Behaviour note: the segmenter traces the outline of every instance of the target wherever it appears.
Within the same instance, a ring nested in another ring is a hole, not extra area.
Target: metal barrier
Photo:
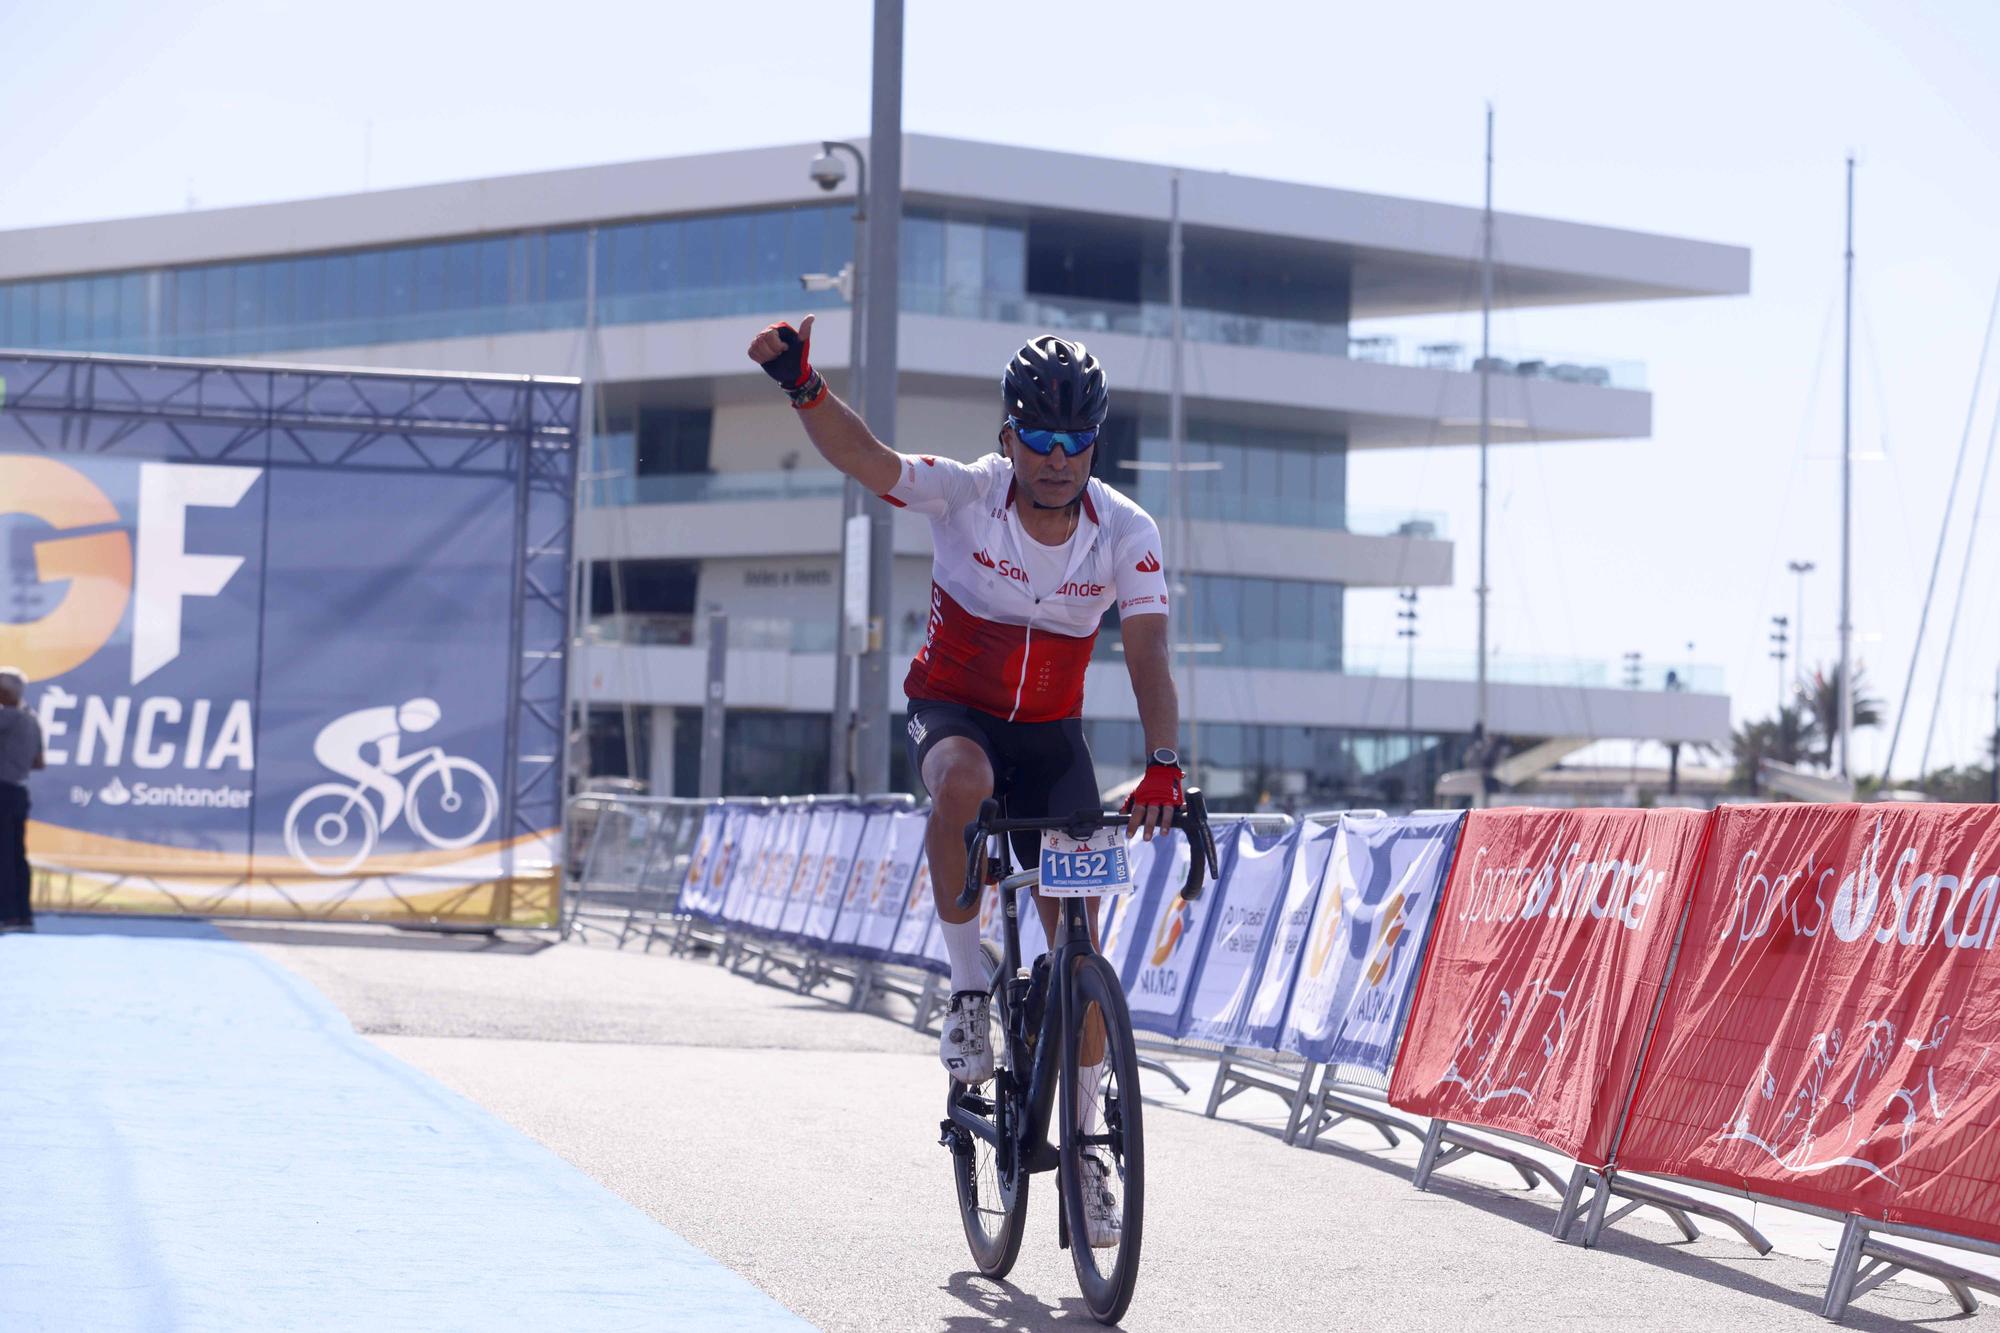
[[[589,795],[573,802],[571,828],[582,854],[564,888],[560,910],[563,939],[605,936],[622,948],[634,938],[665,943],[672,955],[706,954],[738,975],[810,996],[834,987],[832,999],[860,1012],[891,996],[907,1004],[912,1028],[932,1032],[949,996],[941,957],[900,944],[886,949],[833,929],[800,928],[814,858],[795,840],[788,849],[756,849],[759,908],[726,914],[719,898],[705,911],[689,877],[706,816],[722,807],[764,816],[868,809],[870,818],[922,808],[908,796],[699,800]],[[2000,1246],[1955,1235],[1880,1221],[1669,1175],[1640,1176],[1574,1164],[1566,1182],[1541,1158],[1548,1146],[1505,1130],[1422,1119],[1388,1106],[1386,1074],[1370,1066],[1315,1063],[1271,1046],[1241,1046],[1141,1032],[1142,1067],[1163,1074],[1184,1094],[1190,1087],[1165,1059],[1213,1059],[1217,1066],[1204,1113],[1213,1119],[1224,1104],[1246,1091],[1266,1091],[1286,1104],[1284,1141],[1311,1151],[1328,1131],[1347,1121],[1369,1126],[1394,1148],[1405,1134],[1422,1142],[1412,1184],[1424,1190],[1438,1168],[1475,1152],[1507,1164],[1530,1190],[1545,1184],[1561,1198],[1552,1230],[1556,1238],[1595,1246],[1605,1229],[1641,1208],[1657,1209],[1692,1241],[1695,1215],[1731,1228],[1761,1254],[1773,1248],[1760,1231],[1728,1209],[1670,1186],[1692,1186],[1840,1221],[1845,1226],[1821,1313],[1838,1320],[1852,1300],[1906,1270],[1937,1278],[1967,1314],[1976,1309],[1974,1290],[2000,1296],[2000,1281],[1946,1259],[1881,1238],[1907,1238],[2000,1258]],[[1294,824],[1285,816],[1249,817],[1280,834]],[[900,911],[911,911],[918,884],[901,885]],[[1337,822],[1341,811],[1303,815],[1304,823]],[[858,883],[862,863],[857,848],[847,875]],[[683,910],[683,887],[687,886],[696,910]],[[847,913],[851,887],[838,908]]]
[[[710,802],[694,799],[584,795],[571,802],[570,836],[585,850],[574,873],[565,879],[559,928],[563,939],[595,933],[614,937],[621,948],[636,933],[644,932],[649,951],[663,924],[673,917],[695,837]]]

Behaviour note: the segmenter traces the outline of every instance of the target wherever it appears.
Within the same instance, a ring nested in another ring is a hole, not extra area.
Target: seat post
[[[1088,918],[1083,899],[1078,897],[1068,897],[1063,900],[1063,920],[1068,941],[1083,945],[1089,941],[1089,931]]]

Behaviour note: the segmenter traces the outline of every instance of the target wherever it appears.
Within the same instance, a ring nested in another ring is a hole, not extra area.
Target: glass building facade
[[[1287,725],[1208,723],[1182,738],[1184,750],[1200,765],[1199,778],[1214,808],[1231,811],[1267,809],[1297,812],[1346,806],[1400,806],[1427,798],[1438,776],[1463,766],[1469,738],[1463,735]],[[732,795],[781,796],[821,789],[830,759],[830,724],[827,714],[730,710],[725,719],[725,790]],[[652,709],[598,706],[592,710],[593,774],[634,778],[651,784]],[[1084,725],[1100,785],[1107,788],[1139,775],[1144,738],[1137,721],[1091,720]],[[676,707],[673,716],[673,773],[669,795],[698,795],[701,710]],[[895,789],[921,794],[899,737],[891,748],[891,785]],[[625,727],[628,713],[634,728],[628,745]]]
[[[24,348],[161,355],[226,356],[575,328],[585,323],[591,229],[565,227],[214,264],[184,265],[0,284],[0,344]],[[1084,225],[1058,219],[973,217],[913,208],[904,218],[901,242],[901,305],[910,312],[1033,324],[1060,330],[1166,334],[1164,232],[1140,226]],[[603,325],[666,321],[832,305],[837,293],[801,293],[800,274],[837,272],[852,259],[854,231],[848,203],[604,223],[597,227],[597,317]],[[1329,261],[1256,262],[1227,244],[1191,233],[1186,270],[1188,335],[1197,340],[1346,353],[1346,275]]]
[[[838,294],[801,292],[801,273],[836,273],[854,257],[849,201],[435,239],[415,243],[0,283],[0,345],[149,355],[234,356],[580,329],[594,268],[597,322],[610,326],[837,307]],[[978,211],[912,206],[902,219],[899,304],[908,313],[1046,328],[1086,338],[1102,332],[1169,337],[1166,228],[1134,220],[1017,212],[995,205]],[[1460,761],[1465,738],[1298,726],[1219,724],[1186,738],[1219,809],[1396,803]],[[1184,321],[1190,340],[1336,356],[1377,354],[1349,341],[1350,272],[1337,252],[1188,230]],[[1182,461],[1214,470],[1187,473],[1186,517],[1207,523],[1280,525],[1359,530],[1347,498],[1347,439],[1340,434],[1243,425],[1225,418],[1191,417]],[[1196,666],[1342,671],[1345,589],[1336,582],[1203,573],[1189,577],[1177,632]],[[589,471],[593,506],[837,495],[840,479],[822,468],[750,473],[714,470],[709,408],[638,404],[604,424]],[[592,571],[593,635],[634,645],[699,646],[693,562],[629,561]],[[824,784],[830,746],[826,714],[738,711],[728,714],[726,789],[764,796],[815,790]],[[1168,522],[1170,449],[1164,415],[1126,413],[1107,423],[1098,473]],[[589,720],[592,771],[650,780],[655,728],[667,726],[667,709],[597,707]],[[743,647],[814,654],[834,649],[831,623],[736,618],[731,638]],[[1137,773],[1138,723],[1091,721],[1088,729],[1106,785]],[[673,778],[654,787],[691,795],[698,773],[699,711],[673,708]],[[914,651],[923,621],[909,614],[891,630],[897,657]],[[1115,616],[1099,639],[1099,661],[1122,660]],[[901,744],[891,745],[896,787],[915,789]]]
[[[1270,724],[1205,723],[1182,735],[1182,747],[1199,766],[1198,779],[1213,808],[1228,811],[1268,809],[1292,813],[1343,807],[1399,807],[1428,800],[1438,777],[1463,765],[1470,738],[1465,735]],[[1087,721],[1085,727],[1100,784],[1106,788],[1140,775],[1144,739],[1138,721]]]

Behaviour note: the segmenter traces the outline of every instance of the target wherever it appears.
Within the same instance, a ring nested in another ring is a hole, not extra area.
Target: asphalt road
[[[496,943],[362,931],[244,928],[230,931],[307,978],[383,1049],[472,1098],[820,1326],[832,1330],[966,1330],[1089,1326],[1065,1253],[1056,1246],[1052,1178],[1036,1178],[1023,1257],[1007,1283],[988,1282],[969,1267],[938,1127],[944,1091],[933,1039],[898,1023],[732,975],[706,961],[512,937]],[[1142,1329],[1466,1329],[1592,1326],[1643,1329],[1827,1328],[1817,1313],[1828,1271],[1806,1231],[1767,1258],[1719,1235],[1684,1244],[1667,1225],[1628,1220],[1589,1251],[1549,1238],[1556,1200],[1546,1189],[1530,1194],[1491,1164],[1440,1172],[1428,1193],[1410,1187],[1414,1145],[1389,1150],[1373,1132],[1342,1126],[1310,1154],[1278,1140],[1276,1099],[1248,1093],[1215,1122],[1202,1117],[1209,1066],[1186,1063],[1192,1095],[1149,1081],[1147,1231],[1139,1291],[1124,1327]],[[1885,1330],[1962,1317],[1938,1288],[1890,1282],[1853,1306],[1846,1327]]]

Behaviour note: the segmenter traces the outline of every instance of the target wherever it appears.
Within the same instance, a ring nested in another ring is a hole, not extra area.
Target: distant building
[[[731,612],[729,790],[774,793],[823,789],[828,768],[839,483],[743,350],[761,324],[818,309],[814,361],[843,389],[850,332],[838,295],[801,293],[800,274],[837,272],[852,256],[851,200],[820,193],[804,171],[815,147],[796,145],[0,234],[0,344],[21,347],[484,371],[580,374],[593,236],[602,412],[578,554],[593,561],[588,670],[594,771],[641,777],[662,793],[693,791],[705,654],[697,609],[714,603]],[[910,135],[905,146],[898,447],[970,459],[994,447],[999,368],[1026,335],[1047,329],[1085,340],[1108,367],[1114,404],[1097,468],[1156,514],[1181,577],[1182,699],[1198,707],[1202,779],[1221,804],[1399,804],[1428,799],[1434,779],[1462,765],[1474,708],[1470,661],[1416,680],[1414,745],[1406,733],[1401,653],[1376,654],[1395,674],[1360,674],[1343,622],[1348,589],[1451,586],[1455,546],[1439,520],[1348,490],[1351,451],[1471,442],[1478,431],[1476,348],[1355,335],[1361,321],[1477,307],[1478,212],[1454,206],[1202,172],[1185,173],[1188,460],[1220,466],[1189,475],[1186,531],[1168,514],[1167,167]],[[1503,213],[1496,224],[1503,301],[1533,307],[1747,292],[1745,249]],[[1499,660],[1490,697],[1495,733],[1527,741],[1724,741],[1730,712],[1716,676],[1681,665],[1684,689],[1620,688],[1616,665]],[[1651,399],[1635,366],[1508,353],[1491,375],[1495,441],[1642,439],[1650,432]],[[1100,638],[1089,686],[1091,739],[1106,783],[1134,773],[1142,746],[1113,618]],[[928,596],[928,526],[897,516],[893,649],[906,657],[921,639]]]

